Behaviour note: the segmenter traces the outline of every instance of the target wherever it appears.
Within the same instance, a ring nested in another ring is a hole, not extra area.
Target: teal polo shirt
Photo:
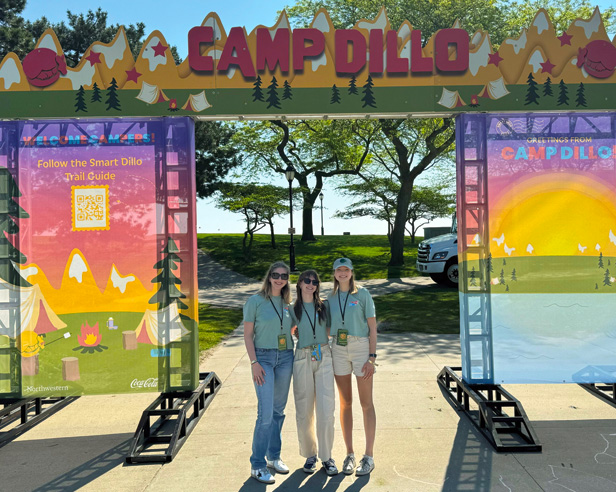
[[[328,298],[330,310],[328,308],[328,323],[330,327],[330,336],[336,337],[338,329],[345,328],[350,336],[365,337],[369,337],[369,328],[367,323],[367,319],[375,316],[375,308],[373,300],[368,290],[359,286],[357,293],[352,294],[338,290],[335,295],[331,293]],[[343,327],[343,312],[345,322]]]
[[[286,335],[288,349],[293,349],[293,341],[291,335],[291,329],[293,325],[293,320],[291,316],[291,306],[283,301],[282,296],[271,296],[271,301],[259,294],[255,294],[248,299],[243,308],[243,318],[244,322],[250,322],[254,323],[254,340],[255,348],[268,349],[278,349],[278,336],[282,334]],[[281,328],[280,315],[282,315],[282,331]]]
[[[328,342],[327,331],[327,317],[324,317],[323,321],[319,321],[319,317],[317,313],[315,323],[315,307],[314,303],[305,303],[304,301],[303,306],[306,311],[302,310],[300,319],[298,320],[293,309],[291,311],[294,322],[297,325],[299,334],[298,348],[303,348],[318,344],[323,344]],[[328,310],[328,303],[325,301],[326,310]],[[314,326],[314,334],[313,331],[313,324]]]

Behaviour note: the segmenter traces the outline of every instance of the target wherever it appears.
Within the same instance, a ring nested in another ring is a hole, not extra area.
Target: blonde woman
[[[260,482],[271,483],[275,481],[267,467],[283,474],[289,473],[289,469],[280,458],[281,448],[281,431],[285,416],[284,412],[288,397],[293,368],[293,341],[290,333],[293,323],[290,313],[291,293],[288,282],[290,271],[288,266],[282,262],[276,262],[270,266],[259,292],[248,299],[244,307],[244,341],[251,364],[252,377],[258,399],[258,413],[253,435],[251,462],[251,476]]]
[[[374,303],[367,289],[357,286],[355,282],[352,261],[347,258],[339,258],[333,263],[334,277],[334,289],[328,298],[329,304],[331,335],[333,339],[332,352],[334,374],[340,397],[340,417],[343,436],[348,454],[343,463],[342,473],[351,475],[354,471],[357,476],[368,475],[374,468],[373,451],[376,427],[376,416],[373,401],[373,376],[375,372],[377,329]],[[357,467],[354,453],[352,432],[353,426],[352,401],[352,373],[356,376],[358,393],[362,409],[365,434],[365,453]]]
[[[328,343],[327,322],[327,305],[319,296],[320,279],[316,271],[308,270],[300,274],[296,288],[297,296],[292,313],[298,332],[298,343],[293,366],[293,383],[300,454],[307,459],[302,470],[307,473],[315,473],[317,466],[317,454],[326,473],[331,476],[338,474],[338,470],[332,457],[332,451],[334,436],[334,419],[335,406],[334,379],[331,350]],[[315,432],[315,413],[316,415],[316,435]]]

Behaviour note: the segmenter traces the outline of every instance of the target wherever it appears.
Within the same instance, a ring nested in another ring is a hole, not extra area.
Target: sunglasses
[[[310,285],[311,283],[316,286],[320,285],[319,284],[319,281],[315,279],[306,278],[302,281],[308,285]]]
[[[277,279],[288,280],[289,276],[287,273],[282,273],[272,272],[269,276],[273,279]]]

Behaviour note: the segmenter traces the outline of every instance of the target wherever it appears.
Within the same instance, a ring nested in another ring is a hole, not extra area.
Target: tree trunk
[[[270,230],[271,243],[272,249],[276,249],[276,243],[275,241],[274,226],[273,222],[270,218],[269,222]]]
[[[411,198],[413,186],[413,182],[406,178],[402,183],[397,199],[397,203],[395,219],[390,241],[390,247],[391,257],[388,266],[400,266],[404,265],[404,243],[406,219]]]
[[[302,211],[302,235],[301,240],[304,241],[316,240],[313,229],[313,219],[312,215],[313,209],[311,204],[308,204],[304,199],[304,207]]]

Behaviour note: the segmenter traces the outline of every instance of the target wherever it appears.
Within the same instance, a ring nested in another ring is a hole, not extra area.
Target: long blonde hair
[[[301,320],[303,312],[302,305],[303,307],[303,299],[301,291],[301,282],[303,282],[305,278],[313,277],[319,282],[313,294],[313,301],[316,312],[318,313],[319,321],[322,323],[326,316],[326,307],[320,296],[320,279],[317,272],[314,270],[308,270],[301,273],[296,286],[297,296],[294,306],[294,311],[298,321]]]
[[[268,300],[271,296],[272,292],[271,284],[269,280],[272,272],[278,268],[284,268],[289,276],[287,283],[281,290],[281,297],[285,303],[290,304],[292,299],[291,298],[291,290],[289,285],[290,275],[290,269],[283,261],[279,261],[272,264],[269,268],[265,276],[261,287],[258,293]]]
[[[357,293],[358,289],[359,286],[355,283],[354,271],[355,270],[351,269],[351,277],[349,281],[349,291],[352,295],[353,294]],[[334,283],[333,287],[332,296],[336,294],[338,292],[339,286],[340,286],[338,281],[335,276],[335,269],[334,272]]]

